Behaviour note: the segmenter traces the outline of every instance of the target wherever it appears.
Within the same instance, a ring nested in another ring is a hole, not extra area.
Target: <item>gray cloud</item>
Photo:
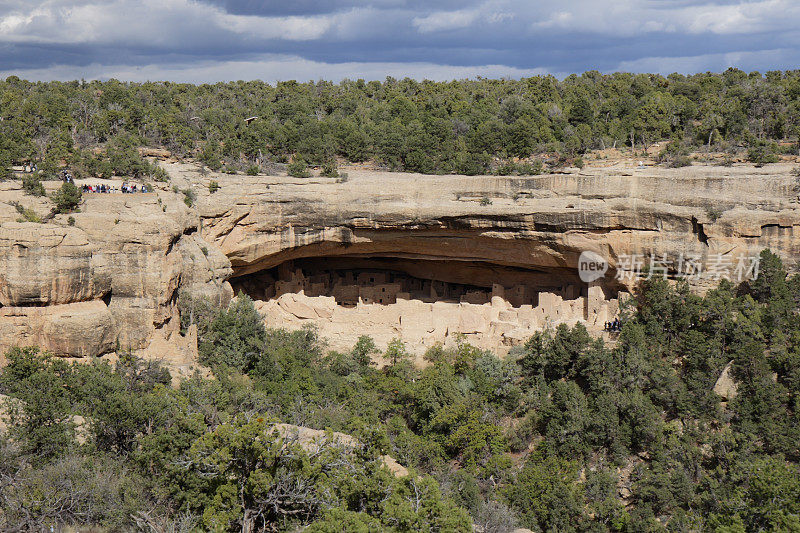
[[[700,3],[681,0],[564,0],[558,3],[523,0],[371,0],[300,0],[293,2],[238,0],[0,0],[0,75],[11,73],[38,79],[82,77],[208,81],[259,77],[265,79],[370,78],[390,73],[417,77],[456,78],[480,75],[524,75],[535,72],[566,73],[595,69],[603,71],[625,70],[658,72],[720,70],[728,66],[764,70],[794,67],[800,58],[796,28],[800,20],[800,5],[789,0],[711,1]]]
[[[393,10],[397,9],[412,10],[429,10],[432,2],[423,0],[375,0],[371,1],[349,0],[296,0],[291,2],[271,0],[200,0],[204,3],[217,6],[232,14],[271,16],[280,15],[306,15],[325,14],[357,8],[369,8]],[[440,0],[435,3],[436,9],[458,9],[466,5],[473,5],[478,4],[480,0]]]

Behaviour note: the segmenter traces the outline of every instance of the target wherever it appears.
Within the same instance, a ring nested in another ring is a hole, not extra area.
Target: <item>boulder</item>
[[[732,375],[732,371],[733,361],[730,361],[725,367],[713,388],[713,392],[722,397],[724,401],[729,401],[735,398],[738,392],[738,386]]]
[[[275,431],[281,438],[295,442],[306,451],[313,453],[319,450],[321,446],[330,442],[334,444],[348,448],[354,448],[360,445],[359,441],[353,436],[338,432],[328,432],[290,424],[280,423],[272,426],[272,431]],[[389,471],[396,477],[403,477],[409,475],[409,471],[390,456],[383,455],[379,457]]]
[[[112,351],[116,348],[117,330],[115,319],[109,307],[102,301],[90,301],[41,307],[0,307],[0,351],[4,352],[14,346],[38,346],[44,350],[60,356],[98,356]]]
[[[315,310],[303,300],[306,300],[301,296],[303,295],[288,293],[278,297],[278,303],[281,309],[299,319],[315,319],[319,316]]]

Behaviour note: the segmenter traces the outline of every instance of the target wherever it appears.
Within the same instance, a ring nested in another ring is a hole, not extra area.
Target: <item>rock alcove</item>
[[[294,328],[314,324],[332,349],[347,350],[364,334],[372,336],[379,346],[384,346],[394,338],[404,340],[412,351],[420,353],[437,343],[447,344],[454,341],[456,335],[463,335],[476,346],[505,353],[512,346],[521,343],[537,330],[558,324],[583,322],[590,328],[600,328],[617,313],[617,294],[614,288],[582,283],[572,269],[528,269],[483,261],[432,259],[379,255],[338,255],[292,259],[270,268],[237,276],[235,271],[231,282],[236,292],[242,291],[252,297],[269,326]]]

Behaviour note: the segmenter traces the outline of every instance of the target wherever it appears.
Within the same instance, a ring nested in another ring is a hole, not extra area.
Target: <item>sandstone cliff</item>
[[[202,220],[201,235],[214,244],[232,261],[234,286],[248,289],[264,280],[256,274],[290,262],[316,268],[348,265],[393,268],[418,277],[492,288],[493,283],[533,285],[558,291],[577,284],[577,257],[587,249],[609,259],[610,271],[601,281],[608,296],[633,288],[638,279],[616,272],[632,259],[658,258],[675,267],[685,258],[695,257],[706,274],[689,280],[698,291],[718,283],[714,269],[734,272],[738,259],[753,257],[767,246],[783,256],[791,268],[797,266],[800,249],[793,233],[800,220],[795,182],[790,165],[772,165],[766,168],[698,166],[677,169],[613,166],[531,177],[497,177],[431,176],[355,170],[346,182],[322,178],[300,179],[281,177],[225,177],[218,192],[212,195],[199,186],[198,211]],[[446,342],[455,333],[466,333],[471,343],[503,353],[548,322],[520,318],[531,310],[513,309],[503,314],[484,305],[406,302],[396,306],[359,306],[360,310],[331,307],[323,298],[313,302],[299,297],[305,306],[326,311],[324,316],[305,316],[286,309],[289,304],[298,307],[297,296],[280,304],[275,300],[258,305],[271,325],[295,327],[314,322],[335,349],[345,350],[367,329],[383,348],[391,337],[405,338],[417,356],[435,342]],[[199,179],[189,166],[173,165],[170,173],[189,184]],[[610,315],[584,313],[587,324],[599,328]],[[577,316],[554,317],[557,322],[573,323]]]
[[[176,300],[179,287],[212,297],[223,304],[233,293],[226,280],[231,273],[227,259],[214,247],[204,242],[197,232],[199,220],[172,192],[144,195],[87,195],[79,213],[59,215],[50,223],[15,222],[6,211],[0,212],[0,291],[0,352],[14,345],[38,345],[59,355],[86,356],[100,355],[121,348],[134,350],[146,348],[158,330],[165,336],[179,328]],[[8,188],[3,195],[24,203],[30,199]]]
[[[680,169],[592,168],[565,174],[524,177],[431,176],[355,171],[345,183],[323,178],[301,179],[273,177],[224,177],[221,190],[212,196],[200,188],[199,213],[202,220],[201,235],[214,244],[230,259],[235,277],[273,267],[293,258],[359,255],[466,262],[517,267],[531,271],[573,277],[581,251],[593,249],[609,259],[613,271],[621,257],[637,254],[673,258],[695,254],[706,261],[717,255],[753,255],[768,246],[784,257],[792,268],[800,257],[800,244],[793,234],[800,220],[795,181],[789,165],[771,165],[766,168],[697,166]],[[192,173],[175,164],[170,171],[188,181]],[[473,268],[469,275],[472,280],[481,273]]]
[[[593,249],[610,261],[610,273],[601,283],[613,292],[630,288],[634,281],[613,279],[622,257],[634,255],[665,257],[672,261],[681,256],[696,255],[709,264],[715,257],[734,258],[770,247],[796,269],[800,255],[800,244],[793,234],[800,222],[796,186],[790,165],[771,165],[764,168],[696,166],[682,169],[607,167],[594,166],[570,173],[527,177],[428,176],[352,170],[348,180],[259,176],[202,175],[193,164],[163,163],[178,187],[194,189],[199,199],[191,209],[183,204],[183,196],[167,188],[148,195],[88,195],[72,226],[64,214],[45,224],[18,221],[11,200],[44,211],[43,201],[23,196],[16,181],[2,184],[0,198],[0,351],[13,344],[38,344],[61,355],[98,355],[118,348],[144,350],[158,337],[160,349],[178,328],[176,299],[180,289],[224,303],[232,296],[231,284],[294,260],[394,261],[407,274],[490,288],[500,278],[555,285],[575,282],[579,253]],[[700,290],[717,281],[705,278],[692,282]],[[214,195],[207,190],[211,178],[222,186]]]

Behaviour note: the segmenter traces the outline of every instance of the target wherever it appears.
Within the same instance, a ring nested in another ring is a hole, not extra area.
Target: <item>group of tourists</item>
[[[99,185],[94,185],[82,184],[82,192],[89,193],[106,193],[117,192],[113,187],[103,184]]]
[[[86,193],[114,193],[118,192],[125,193],[135,193],[139,192],[144,193],[152,192],[152,189],[145,185],[138,186],[135,184],[129,184],[124,182],[119,189],[106,184],[94,185],[90,185],[86,184],[82,185],[82,191]]]
[[[152,192],[152,190],[143,184],[139,187],[135,184],[128,184],[124,182],[122,183],[121,190],[122,193],[132,193],[141,192],[143,193]]]
[[[132,194],[137,192],[146,193],[153,192],[152,188],[144,184],[140,185],[123,182],[119,188],[107,184],[94,185],[84,184],[80,186],[83,193],[115,193],[119,192]],[[74,178],[68,169],[62,169],[59,174],[61,181],[74,184]],[[25,173],[35,172],[38,170],[36,162],[24,165],[23,169]]]
[[[622,328],[621,322],[618,317],[613,320],[609,322],[605,322],[604,327],[605,332],[617,332],[621,331],[621,326]]]

